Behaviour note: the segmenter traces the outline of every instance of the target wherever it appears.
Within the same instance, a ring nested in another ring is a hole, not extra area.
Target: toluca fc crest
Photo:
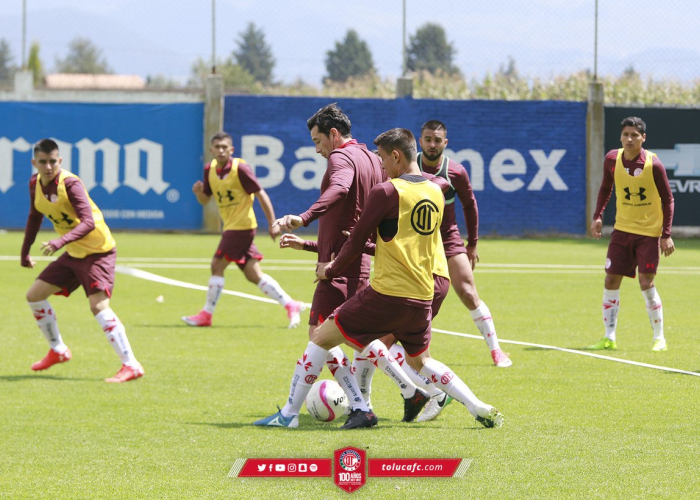
[[[350,493],[355,491],[364,485],[366,481],[366,455],[365,450],[349,447],[334,451],[334,482],[340,488]]]

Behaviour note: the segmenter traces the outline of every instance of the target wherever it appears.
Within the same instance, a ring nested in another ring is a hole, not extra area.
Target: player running
[[[68,296],[81,285],[89,300],[90,308],[123,365],[116,375],[105,380],[110,383],[122,383],[144,376],[144,369],[134,356],[126,334],[124,326],[110,307],[110,299],[113,291],[116,256],[116,244],[99,208],[92,201],[80,179],[75,175],[62,169],[58,144],[50,139],[42,139],[34,145],[32,163],[38,172],[30,178],[30,208],[21,255],[22,267],[34,268],[35,263],[28,254],[39,230],[44,216],[50,220],[60,237],[46,242],[42,242],[41,252],[48,257],[63,247],[67,250],[43,270],[28,291],[26,297],[37,324],[50,346],[48,354],[41,360],[33,364],[31,368],[36,371],[45,370],[56,364],[68,362],[72,357],[71,351],[64,342],[58,327],[56,313],[47,298],[54,294]]]
[[[192,189],[199,203],[205,206],[213,195],[224,225],[222,237],[211,263],[211,273],[204,307],[197,315],[181,317],[183,321],[191,326],[204,327],[211,326],[213,314],[225,284],[224,273],[230,263],[235,262],[248,281],[258,286],[261,291],[275,300],[286,309],[290,328],[296,328],[300,322],[300,311],[306,307],[300,302],[292,299],[273,278],[262,272],[259,261],[263,259],[254,242],[257,225],[252,202],[257,199],[269,223],[269,233],[274,242],[281,230],[273,224],[275,218],[274,209],[268,196],[261,186],[248,164],[240,158],[233,158],[234,149],[231,135],[220,131],[211,138],[211,151],[214,157],[211,163],[205,166],[203,180],[195,183]]]

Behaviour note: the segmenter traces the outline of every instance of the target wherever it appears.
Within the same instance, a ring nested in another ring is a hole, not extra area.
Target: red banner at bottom
[[[409,459],[398,458],[394,459],[368,459],[369,468],[368,475],[371,477],[453,477],[463,459]]]
[[[331,459],[287,459],[254,458],[246,460],[237,477],[329,477],[332,475],[331,464]]]

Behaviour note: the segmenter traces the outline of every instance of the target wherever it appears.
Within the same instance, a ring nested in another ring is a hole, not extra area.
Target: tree
[[[224,60],[218,59],[216,69],[217,74],[222,75],[225,88],[232,88],[243,89],[251,92],[258,90],[258,86],[254,77],[245,69],[239,65],[234,63],[231,58]],[[210,61],[199,58],[193,63],[191,77],[187,85],[197,87],[204,87],[206,79],[210,73]]]
[[[75,37],[69,44],[69,54],[63,59],[56,58],[56,68],[57,72],[62,73],[90,74],[111,74],[112,71],[107,62],[102,56],[102,51],[95,46],[88,38]]]
[[[255,80],[265,85],[270,85],[272,82],[272,73],[275,63],[271,49],[265,41],[265,36],[262,29],[256,29],[256,25],[252,22],[248,24],[246,31],[240,34],[240,40],[237,41],[238,47],[238,51],[233,54],[238,65],[245,69],[253,76]]]
[[[325,63],[327,72],[326,78],[332,81],[341,82],[345,82],[351,77],[358,77],[370,74],[375,71],[372,55],[366,42],[361,39],[355,30],[349,29],[343,41],[335,43],[335,50],[328,51]]]
[[[412,71],[427,71],[434,75],[439,70],[449,75],[458,74],[460,73],[459,69],[453,64],[453,59],[456,51],[452,43],[448,42],[444,28],[438,24],[430,23],[426,23],[416,31],[415,35],[410,35],[409,45],[407,49],[407,68]]]
[[[11,52],[9,42],[4,39],[0,39],[0,84],[10,83],[17,68],[12,63],[14,58]]]
[[[28,70],[32,71],[33,75],[34,84],[40,84],[44,77],[44,73],[43,64],[39,57],[39,52],[40,48],[39,43],[35,41],[30,47],[30,51],[28,59],[27,68]]]

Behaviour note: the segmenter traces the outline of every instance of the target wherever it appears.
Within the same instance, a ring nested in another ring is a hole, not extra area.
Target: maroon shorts
[[[368,287],[369,283],[369,278],[350,278],[341,277],[330,280],[322,280],[318,282],[312,301],[309,321],[309,325],[319,325],[332,314],[335,309],[359,292]]]
[[[401,302],[402,299],[381,294],[368,287],[341,305],[331,316],[346,339],[359,350],[364,349],[367,344],[388,334],[393,334],[410,356],[417,356],[429,347],[431,335],[431,311],[429,302],[420,307]]]
[[[225,259],[229,262],[235,262],[241,270],[250,259],[262,260],[263,256],[258,250],[254,243],[254,239],[256,232],[255,228],[248,230],[232,230],[224,231],[220,242],[214,257],[220,259]]]
[[[639,235],[613,229],[608,249],[605,267],[607,274],[627,276],[633,278],[637,275],[635,269],[644,274],[656,274],[660,258],[660,238]]]
[[[451,226],[446,230],[441,230],[441,235],[443,239],[443,243],[445,254],[447,259],[459,254],[467,253],[465,245],[463,241],[457,225],[456,224]]]
[[[114,286],[116,258],[116,248],[109,252],[89,255],[83,259],[71,257],[66,251],[55,261],[49,264],[40,274],[37,279],[61,288],[56,294],[68,296],[81,285],[85,291],[86,297],[102,291],[106,292],[107,296],[111,297]]]
[[[431,307],[432,315],[433,320],[437,316],[440,310],[442,304],[445,299],[446,298],[450,288],[450,280],[444,277],[440,276],[434,275],[434,296]]]

